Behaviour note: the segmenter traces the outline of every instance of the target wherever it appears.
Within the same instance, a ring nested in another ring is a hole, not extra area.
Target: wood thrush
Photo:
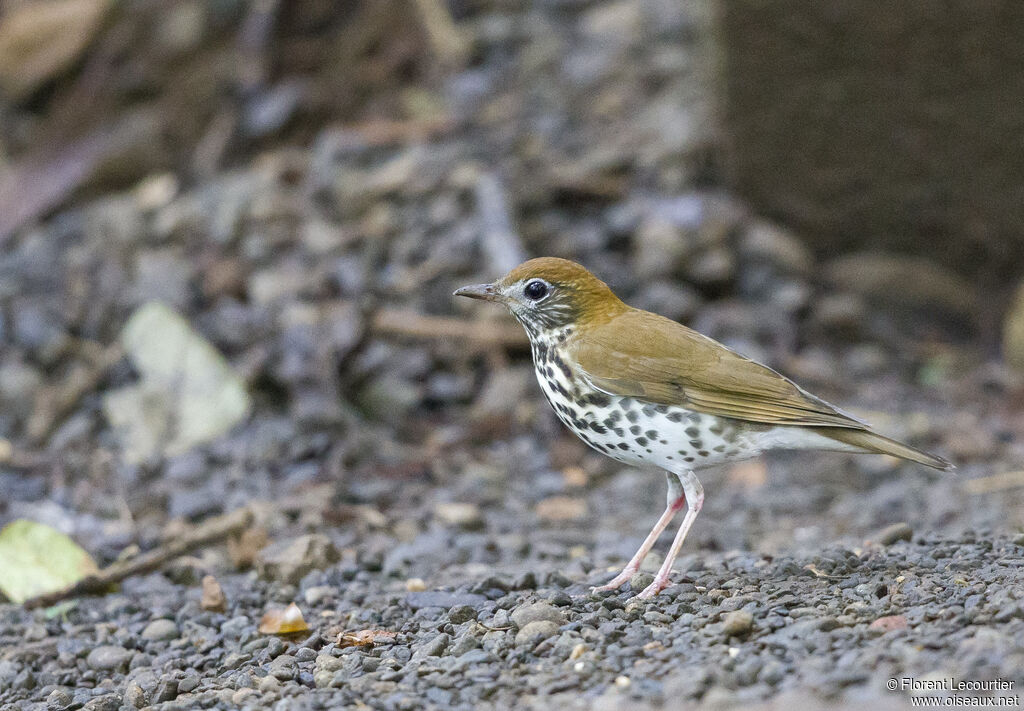
[[[694,470],[756,456],[770,449],[808,449],[888,454],[946,471],[953,468],[949,462],[874,432],[870,426],[811,394],[777,372],[736,353],[721,344],[669,319],[625,305],[603,282],[577,263],[557,258],[539,258],[525,262],[494,283],[460,288],[454,294],[504,304],[524,327],[530,339],[535,370],[541,389],[560,420],[589,445],[617,461],[636,466],[653,466],[665,470],[668,483],[667,507],[641,546],[620,574],[598,590],[614,590],[632,578],[658,537],[679,510],[687,511],[658,574],[638,596],[651,597],[667,586],[672,565],[703,504],[704,492]]]

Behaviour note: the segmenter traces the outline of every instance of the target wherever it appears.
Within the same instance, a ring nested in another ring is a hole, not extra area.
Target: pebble
[[[179,635],[178,625],[172,620],[166,619],[156,619],[149,623],[144,629],[141,634],[143,639],[157,641],[166,641],[176,639]]]
[[[522,629],[535,622],[544,621],[549,622],[558,627],[566,623],[566,616],[563,611],[543,602],[537,602],[531,604],[520,606],[513,610],[510,615],[511,622],[518,628]]]
[[[559,633],[559,625],[554,622],[549,620],[542,619],[529,622],[520,628],[515,637],[515,644],[518,646],[528,645],[555,635]]]
[[[98,671],[123,671],[127,669],[134,653],[122,647],[111,645],[102,645],[92,650],[87,656],[86,662],[89,667]]]
[[[722,632],[727,637],[737,637],[746,635],[752,630],[754,620],[753,616],[749,611],[743,610],[737,610],[728,613],[723,617]]]

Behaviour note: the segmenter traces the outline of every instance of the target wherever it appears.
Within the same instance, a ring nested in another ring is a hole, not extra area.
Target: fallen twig
[[[116,562],[64,589],[32,598],[24,602],[24,606],[28,609],[50,606],[68,598],[84,595],[105,593],[110,586],[130,577],[148,573],[158,569],[167,563],[191,551],[240,532],[252,525],[253,513],[248,507],[206,521],[195,528],[151,551],[130,559]]]
[[[123,351],[119,343],[105,347],[86,364],[75,367],[63,382],[43,389],[39,395],[32,413],[26,425],[26,433],[30,441],[37,444],[45,442],[57,427],[74,408],[83,396],[93,391],[105,376],[109,368],[122,357]]]
[[[469,57],[470,49],[469,43],[455,24],[445,4],[440,0],[413,0],[431,48],[442,64],[451,68],[461,68]]]
[[[475,197],[482,224],[481,245],[489,263],[490,270],[497,274],[504,274],[525,260],[525,253],[518,235],[514,229],[505,189],[498,176],[493,173],[486,172],[478,177],[475,188]]]
[[[471,342],[482,345],[499,345],[507,347],[525,347],[528,342],[523,331],[514,325],[496,322],[471,320],[440,316],[432,316],[421,314],[415,311],[402,309],[380,309],[373,316],[371,330],[379,334],[394,334],[421,338]]]

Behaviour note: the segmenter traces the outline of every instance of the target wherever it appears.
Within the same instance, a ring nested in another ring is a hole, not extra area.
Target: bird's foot
[[[669,586],[670,582],[667,575],[663,577],[659,574],[652,583],[642,590],[639,594],[635,596],[638,599],[649,599],[654,597],[659,594],[662,590]]]
[[[636,574],[637,570],[628,566],[617,575],[617,576],[607,583],[603,585],[590,588],[592,593],[597,593],[607,591],[613,591],[618,589],[632,578]]]

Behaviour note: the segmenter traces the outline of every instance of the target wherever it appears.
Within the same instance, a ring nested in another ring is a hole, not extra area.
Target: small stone
[[[320,586],[314,586],[307,589],[304,593],[305,602],[309,605],[314,606],[329,598],[335,594],[336,590],[333,586],[325,585]]]
[[[422,645],[413,653],[413,658],[418,659],[441,656],[447,648],[450,642],[450,637],[446,634],[440,634]]]
[[[280,681],[274,676],[269,674],[260,680],[258,687],[260,691],[265,693],[270,692],[275,692],[280,689]]]
[[[435,505],[434,512],[436,517],[445,524],[460,527],[467,530],[478,530],[484,527],[484,521],[481,511],[476,504],[465,502],[448,502]]]
[[[146,693],[138,683],[132,682],[126,688],[124,694],[124,703],[135,708],[143,708],[146,704]]]
[[[1012,303],[1004,318],[1003,325],[1003,354],[1007,364],[1019,371],[1024,372],[1024,282],[1022,282],[1017,290]]]
[[[885,546],[891,545],[899,541],[911,541],[913,533],[912,529],[905,521],[887,526],[876,535],[876,539],[879,544]]]
[[[884,633],[889,631],[906,629],[908,625],[907,619],[902,615],[895,615],[878,618],[869,625],[869,629]]]
[[[587,505],[585,500],[579,497],[559,496],[552,496],[538,502],[535,508],[536,513],[541,520],[552,522],[559,522],[579,520],[587,516]]]
[[[615,686],[620,689],[626,689],[630,687],[632,683],[630,678],[621,674],[620,676],[616,677],[614,681]]]
[[[200,677],[194,673],[190,673],[178,681],[178,690],[179,694],[190,693],[198,687],[201,681]]]
[[[654,576],[648,573],[642,572],[638,572],[631,577],[629,582],[631,591],[638,592],[643,590],[654,582]]]
[[[743,636],[749,633],[753,627],[753,616],[749,611],[743,610],[737,610],[726,614],[723,618],[722,633],[728,637],[737,636]]]
[[[410,592],[422,592],[426,590],[426,585],[424,580],[420,578],[411,578],[406,581],[406,590]]]
[[[126,670],[134,653],[120,646],[108,645],[103,645],[91,650],[86,659],[86,664],[94,670],[107,672],[111,671]]]
[[[470,621],[476,620],[478,615],[477,611],[474,607],[467,605],[459,605],[451,608],[448,613],[449,621],[453,624],[461,624]]]
[[[206,575],[202,580],[202,589],[200,605],[203,610],[215,612],[222,612],[226,610],[226,598],[222,588],[216,578],[211,575]]]
[[[537,602],[532,604],[522,605],[513,610],[510,616],[512,622],[517,628],[522,629],[534,622],[543,621],[551,622],[557,627],[566,624],[566,618],[564,612],[544,602]]]
[[[298,667],[295,657],[288,655],[281,655],[274,659],[269,668],[269,674],[277,679],[281,681],[289,681],[295,678],[298,672]]]
[[[530,645],[558,634],[560,628],[558,624],[548,620],[537,620],[528,623],[520,629],[515,638],[515,643],[517,646]]]
[[[256,558],[256,568],[261,577],[297,585],[306,574],[312,571],[325,569],[339,560],[339,553],[329,538],[321,534],[310,534],[271,545],[259,552]]]
[[[240,688],[233,693],[231,699],[233,705],[237,707],[243,706],[247,702],[251,700],[255,701],[254,697],[258,696],[258,692],[256,690],[249,688]]]
[[[475,606],[485,602],[486,598],[482,595],[473,593],[455,593],[438,591],[410,592],[406,597],[406,602],[412,610],[434,607],[449,609],[459,605]]]
[[[152,701],[154,704],[166,702],[174,700],[177,696],[178,692],[178,682],[175,678],[164,675],[161,679],[157,686],[153,695]]]
[[[175,639],[179,636],[179,630],[177,625],[173,620],[165,619],[157,619],[150,622],[144,629],[141,634],[143,639],[155,641],[167,641]]]
[[[109,693],[94,697],[87,702],[83,707],[83,711],[118,711],[121,706],[121,700],[118,694]]]
[[[48,708],[57,710],[66,708],[73,702],[73,697],[69,692],[62,688],[55,688],[47,697],[46,702]]]

